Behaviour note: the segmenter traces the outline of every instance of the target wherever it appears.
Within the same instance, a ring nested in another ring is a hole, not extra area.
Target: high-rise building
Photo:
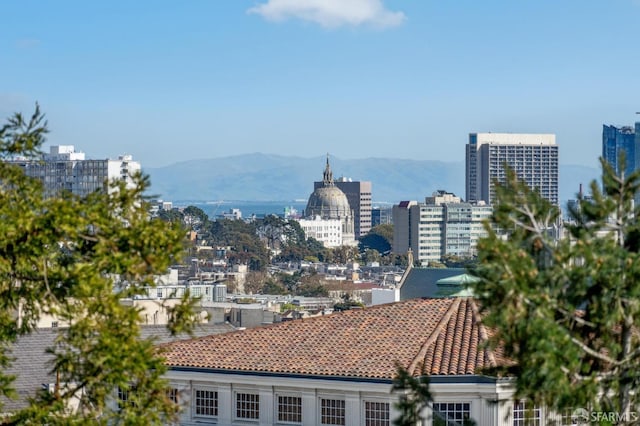
[[[97,190],[104,191],[109,191],[109,182],[116,180],[126,181],[128,187],[133,186],[132,176],[141,170],[140,163],[132,160],[130,155],[119,156],[117,160],[103,159],[86,159],[84,153],[75,151],[74,146],[70,145],[50,146],[50,152],[43,154],[42,159],[34,160],[14,159],[13,162],[22,166],[27,176],[40,179],[44,185],[45,196],[54,196],[65,190],[80,196],[85,196]]]
[[[603,125],[602,142],[602,158],[612,166],[617,173],[621,172],[620,156],[624,151],[625,164],[624,171],[626,175],[630,174],[640,166],[640,122],[635,123],[635,128],[628,126],[617,127],[612,125]]]
[[[373,227],[384,224],[392,224],[392,206],[387,206],[383,207],[379,206],[380,207],[373,207],[371,214],[372,218],[371,221],[371,226]]]
[[[559,205],[558,176],[558,147],[553,134],[523,134],[501,133],[471,133],[466,148],[466,201],[470,202],[483,201],[488,204],[492,204],[495,198],[494,181],[504,182],[506,178],[505,164],[515,171],[519,179],[527,183],[530,188],[538,190],[542,196],[554,204]]]
[[[446,255],[465,257],[475,256],[478,239],[487,235],[482,222],[492,214],[492,207],[481,202],[476,204],[464,202],[453,194],[438,190],[432,197],[426,197],[424,204],[416,201],[405,201],[393,206],[393,218],[394,230],[392,251],[397,254],[406,254],[410,248],[414,258],[419,264],[425,265],[430,261],[439,261]]]

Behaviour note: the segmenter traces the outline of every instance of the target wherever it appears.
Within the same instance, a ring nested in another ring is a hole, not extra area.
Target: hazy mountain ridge
[[[159,168],[144,168],[144,172],[151,176],[151,193],[163,199],[177,202],[184,201],[249,200],[261,201],[307,199],[313,190],[313,182],[321,180],[327,157],[304,158],[289,156],[254,153],[243,155],[186,161]],[[375,158],[344,160],[330,156],[330,164],[335,178],[343,176],[355,180],[372,181],[372,201],[397,203],[402,200],[421,200],[440,188],[464,197],[465,162],[445,162],[434,160],[422,160]],[[578,192],[580,183],[587,192],[590,181],[598,177],[600,171],[591,167],[576,165],[560,165],[560,196],[564,203]]]

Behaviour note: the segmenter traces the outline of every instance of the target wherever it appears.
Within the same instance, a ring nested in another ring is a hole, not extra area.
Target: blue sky
[[[329,154],[343,159],[379,157],[464,161],[464,147],[469,132],[509,132],[556,133],[562,163],[595,166],[600,152],[602,123],[625,125],[640,119],[640,53],[640,0],[436,0],[253,0],[55,1],[9,0],[3,3],[3,24],[0,28],[0,118],[17,111],[30,112],[39,101],[50,122],[49,144],[72,144],[93,159],[129,153],[146,167],[157,167],[185,160],[259,152],[311,157]]]

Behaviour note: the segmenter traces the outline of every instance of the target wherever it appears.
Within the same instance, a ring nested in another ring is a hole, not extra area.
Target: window
[[[241,419],[259,419],[259,395],[256,394],[238,393],[236,395],[236,418]]]
[[[195,415],[198,416],[216,417],[218,414],[218,393],[215,391],[203,389],[195,389]]]
[[[277,411],[278,421],[282,422],[291,423],[302,423],[302,401],[301,397],[291,396],[278,396],[278,404]]]
[[[120,387],[118,387],[118,401],[123,404],[126,404],[129,400],[129,391],[128,389],[124,389]]]
[[[118,405],[120,408],[124,408],[127,406],[132,406],[135,402],[131,400],[137,390],[137,386],[131,386],[126,388],[118,387],[117,395],[118,401]]]
[[[470,419],[470,403],[433,403],[433,426],[461,426],[467,424]]]
[[[365,401],[365,426],[390,426],[389,417],[389,403],[378,402],[370,401]]]
[[[540,408],[533,406],[530,402],[526,401],[514,401],[513,410],[513,426],[541,426],[541,417]]]
[[[178,389],[174,388],[172,388],[167,391],[167,396],[173,403],[177,404],[178,402],[178,393],[179,393]]]
[[[321,399],[321,411],[321,425],[345,425],[345,400]]]

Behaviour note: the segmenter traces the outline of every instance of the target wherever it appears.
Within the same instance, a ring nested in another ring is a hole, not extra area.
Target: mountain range
[[[326,157],[305,158],[290,156],[254,153],[235,156],[185,161],[158,168],[144,168],[144,172],[151,177],[151,193],[156,197],[177,203],[228,200],[274,201],[306,200],[313,191],[313,182],[322,180]],[[374,203],[396,203],[402,200],[422,200],[437,190],[445,190],[465,198],[465,162],[445,162],[433,160],[415,160],[386,158],[344,159],[329,157],[330,164],[334,178],[345,177],[357,181],[372,181],[372,198]],[[560,198],[563,205],[570,199],[574,199],[581,183],[586,190],[591,181],[598,178],[599,170],[591,167],[576,165],[560,165]]]

